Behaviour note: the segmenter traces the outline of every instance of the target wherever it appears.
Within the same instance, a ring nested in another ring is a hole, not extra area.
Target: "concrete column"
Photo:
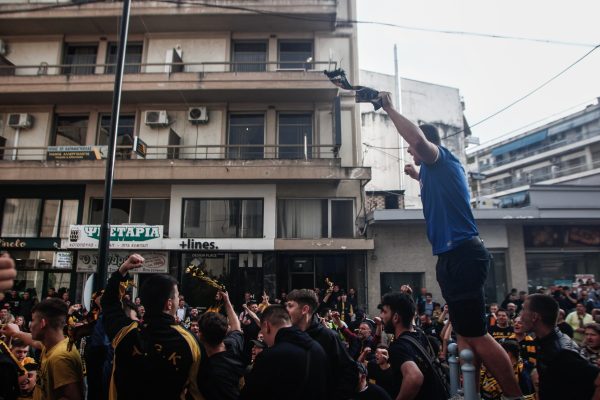
[[[268,109],[265,115],[265,144],[273,145],[277,143],[277,111],[274,109]],[[265,158],[277,158],[277,149],[273,147],[266,147],[265,150]]]
[[[528,280],[527,271],[525,249],[524,242],[523,229],[523,225],[507,225],[508,248],[507,259],[507,264],[508,268],[507,273],[507,279],[510,286],[509,288],[516,288],[520,291],[521,290],[527,291],[527,284]]]
[[[104,64],[106,60],[107,52],[108,48],[108,44],[107,40],[100,40],[98,44],[98,49],[96,61],[96,64]],[[95,70],[95,74],[104,74],[106,68],[102,67],[96,67]]]

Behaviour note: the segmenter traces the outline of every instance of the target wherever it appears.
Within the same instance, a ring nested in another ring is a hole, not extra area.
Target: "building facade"
[[[588,106],[583,110],[489,146],[469,149],[468,167],[470,171],[479,175],[481,179],[472,183],[475,201],[482,205],[502,207],[522,207],[530,204],[529,189],[532,184],[549,185],[553,184],[596,185],[600,184],[600,100],[597,104]]]
[[[325,287],[325,278],[356,290],[364,303],[366,290],[366,252],[374,247],[372,240],[365,239],[360,221],[366,207],[361,191],[370,178],[370,169],[361,165],[360,113],[352,95],[342,93],[325,78],[322,70],[343,67],[352,81],[358,78],[356,28],[344,21],[356,18],[354,0],[259,1],[251,3],[233,0],[216,7],[155,1],[133,2],[119,122],[111,224],[125,228],[155,227],[162,237],[154,237],[146,244],[112,244],[109,271],[134,250],[152,261],[145,272],[168,272],[179,280],[188,304],[205,307],[212,302],[211,292],[184,273],[188,265],[200,266],[207,275],[226,285],[235,299],[241,299],[244,291],[274,295],[299,287]],[[4,1],[0,7],[0,126],[1,248],[10,250],[18,265],[17,289],[35,288],[38,295],[52,287],[65,287],[78,299],[87,280],[96,268],[97,248],[82,240],[81,235],[93,235],[102,218],[106,149],[110,132],[111,104],[122,3],[110,1],[49,7],[41,4]],[[136,136],[148,145],[145,158],[130,151]],[[138,286],[147,274],[136,275]]]
[[[483,208],[473,210],[480,236],[491,253],[494,261],[489,271],[485,287],[487,303],[502,301],[511,288],[531,292],[555,285],[573,285],[582,277],[591,277],[597,281],[600,277],[600,193],[599,187],[562,185],[535,185],[530,188],[531,207],[512,209]],[[368,235],[375,240],[375,249],[368,255],[369,311],[375,312],[378,300],[382,294],[392,290],[398,290],[401,284],[409,284],[416,290],[424,286],[433,294],[436,301],[443,301],[435,275],[436,258],[431,254],[431,246],[426,237],[425,221],[421,210],[374,210],[368,217]]]

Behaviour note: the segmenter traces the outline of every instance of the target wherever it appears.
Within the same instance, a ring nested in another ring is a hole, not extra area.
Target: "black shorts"
[[[440,286],[444,298],[448,305],[451,324],[455,332],[464,337],[477,337],[486,335],[484,287],[491,261],[491,256],[479,238],[475,237],[462,242],[457,248],[438,255],[438,259],[436,267],[437,280]]]

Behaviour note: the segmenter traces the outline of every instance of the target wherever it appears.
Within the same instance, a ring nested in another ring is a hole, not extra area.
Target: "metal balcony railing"
[[[325,69],[329,70],[337,68],[337,61],[313,61],[301,64],[293,63],[294,68],[289,68],[290,63],[281,61],[259,63],[255,62],[184,62],[162,63],[125,63],[125,73],[139,73],[143,74],[162,73],[174,73],[178,72],[189,73],[220,73],[229,72],[240,74],[247,72],[320,72]],[[77,63],[55,64],[51,65],[45,62],[35,65],[0,65],[0,76],[38,76],[105,75],[107,70],[115,69],[115,64],[83,63],[81,58],[77,58]]]
[[[589,138],[600,136],[600,133],[597,129],[592,131],[568,135],[565,139],[544,145],[526,152],[520,153],[510,157],[488,164],[482,164],[479,168],[480,172],[481,172],[495,168],[520,160],[558,148]]]
[[[600,168],[600,160],[595,160],[589,166],[586,162],[573,165],[566,165],[562,164],[556,165],[557,168],[546,173],[537,174],[533,174],[517,179],[513,179],[509,182],[498,184],[494,183],[488,184],[482,184],[480,195],[489,195],[519,187],[559,178],[595,169]]]
[[[295,145],[254,145],[233,144],[225,145],[147,145],[146,159],[161,160],[253,160],[264,159],[281,160],[296,160],[329,159],[338,158],[338,149],[332,145],[299,144]],[[49,147],[8,147],[0,147],[0,162],[19,161],[44,161],[48,159]],[[138,159],[141,157],[133,155],[131,146],[117,146],[116,159],[123,160]],[[78,153],[86,152],[80,148],[89,148],[90,158],[94,149],[100,150],[102,158],[106,158],[107,146],[95,145],[83,146],[63,146],[77,148]],[[77,158],[73,158],[72,161],[79,161],[83,159],[80,154]],[[61,157],[61,162],[69,160]]]

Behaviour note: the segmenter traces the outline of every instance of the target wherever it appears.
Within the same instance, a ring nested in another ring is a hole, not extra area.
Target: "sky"
[[[399,75],[403,77],[458,88],[465,103],[465,116],[471,126],[530,92],[583,56],[600,42],[600,2],[593,0],[547,1],[531,0],[524,1],[438,0],[407,1],[403,0],[357,0],[358,20],[391,23],[404,26],[432,29],[471,32],[585,44],[589,46],[556,44],[415,31],[371,24],[358,24],[359,65],[361,69],[390,74],[394,73],[394,43],[398,48]],[[482,145],[506,138],[582,109],[589,104],[595,104],[600,96],[600,47],[575,66],[540,90],[511,108],[483,123],[472,128],[473,136],[479,137]]]

